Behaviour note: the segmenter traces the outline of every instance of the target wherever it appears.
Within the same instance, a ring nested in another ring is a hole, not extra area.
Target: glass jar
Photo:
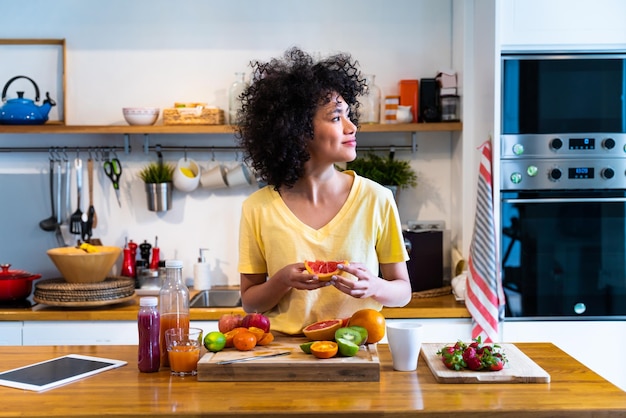
[[[248,84],[245,80],[245,73],[241,72],[237,72],[235,75],[235,82],[230,86],[229,91],[229,124],[233,125],[236,123],[237,113],[241,106],[241,100],[240,96],[248,85]]]
[[[189,291],[183,280],[182,271],[183,262],[179,260],[166,260],[165,266],[166,270],[166,277],[159,293],[160,307],[160,332],[161,366],[169,366],[169,362],[165,340],[165,331],[171,328],[189,328]]]
[[[160,349],[160,315],[157,308],[158,300],[156,297],[142,297],[140,300],[140,308],[138,314],[138,368],[140,372],[148,373],[153,372],[158,372],[160,367],[161,354]]]
[[[359,110],[360,116],[359,122],[362,124],[367,124],[380,123],[381,94],[381,90],[375,83],[375,75],[368,74],[364,76],[366,81],[366,88],[360,102],[361,105]]]

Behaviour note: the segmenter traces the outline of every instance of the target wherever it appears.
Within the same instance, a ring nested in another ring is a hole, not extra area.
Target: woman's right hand
[[[274,276],[274,279],[278,279],[286,286],[297,289],[306,290],[312,290],[324,287],[330,284],[330,282],[325,282],[319,281],[317,275],[309,274],[306,270],[304,263],[301,262],[288,265],[279,270]]]

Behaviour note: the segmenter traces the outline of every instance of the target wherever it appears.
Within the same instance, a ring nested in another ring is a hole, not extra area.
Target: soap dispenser
[[[195,290],[207,290],[211,287],[210,280],[210,265],[206,259],[208,251],[208,248],[200,248],[199,253],[198,262],[194,266],[194,275],[193,286]]]

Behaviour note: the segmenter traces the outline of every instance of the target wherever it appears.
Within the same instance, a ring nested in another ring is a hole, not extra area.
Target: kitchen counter
[[[139,295],[133,300],[119,304],[100,307],[80,308],[73,308],[55,307],[38,304],[28,308],[0,308],[0,321],[131,321],[135,321],[137,316]],[[414,297],[409,304],[401,308],[384,308],[383,312],[386,318],[469,318],[470,316],[464,304],[455,300],[453,294],[434,297]],[[235,308],[194,308],[190,310],[191,320],[201,321],[218,320],[223,313],[245,313],[240,306]]]
[[[68,354],[80,354],[124,360],[129,364],[43,393],[0,387],[0,417],[120,417],[124,416],[185,417],[249,416],[254,417],[336,416],[381,417],[450,416],[467,417],[505,416],[512,417],[609,417],[626,415],[626,394],[550,343],[519,343],[518,347],[551,375],[551,383],[529,384],[441,384],[436,382],[424,360],[420,358],[417,372],[398,372],[392,370],[390,354],[386,345],[379,345],[381,364],[380,382],[198,382],[195,377],[171,377],[168,371],[149,374],[139,373],[136,366],[136,346],[68,346],[0,347],[0,369],[5,370]]]

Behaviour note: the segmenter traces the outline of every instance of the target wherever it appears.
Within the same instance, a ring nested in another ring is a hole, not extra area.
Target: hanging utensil
[[[82,178],[82,160],[78,157],[75,158],[74,163],[76,173],[77,193],[77,208],[75,212],[71,215],[70,220],[70,232],[73,234],[80,235],[82,232],[82,212],[80,208],[81,200]]]
[[[63,223],[62,218],[61,199],[62,201],[62,169],[61,162],[59,159],[57,163],[56,186],[56,220],[55,235],[58,245],[61,247],[67,246],[61,230],[60,225]]]
[[[119,207],[121,207],[120,193],[119,186],[119,181],[122,171],[121,163],[117,157],[112,158],[111,160],[107,159],[103,165],[105,173],[109,178],[112,182],[115,192]]]
[[[87,162],[88,170],[88,182],[89,202],[88,215],[90,219],[92,228],[96,228],[97,224],[97,217],[93,203],[93,175],[94,165],[93,160],[90,156]]]
[[[39,222],[39,227],[45,231],[54,231],[57,225],[57,217],[55,209],[54,194],[54,170],[55,162],[51,153],[49,161],[49,184],[50,194],[51,212],[51,216]]]

